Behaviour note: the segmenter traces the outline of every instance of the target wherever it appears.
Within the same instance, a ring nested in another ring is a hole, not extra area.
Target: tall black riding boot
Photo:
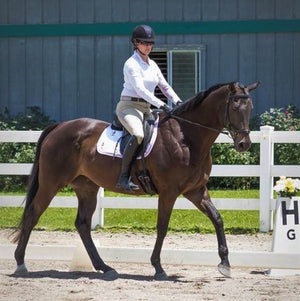
[[[128,192],[139,189],[139,186],[136,185],[130,181],[130,173],[133,160],[137,149],[139,145],[136,136],[131,136],[125,148],[123,155],[121,171],[121,173],[116,185],[117,188],[121,188]]]

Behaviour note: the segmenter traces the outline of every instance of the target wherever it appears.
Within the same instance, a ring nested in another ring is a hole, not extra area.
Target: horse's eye
[[[234,99],[233,102],[233,107],[232,105],[233,110],[237,110],[239,108],[240,104],[240,99]]]

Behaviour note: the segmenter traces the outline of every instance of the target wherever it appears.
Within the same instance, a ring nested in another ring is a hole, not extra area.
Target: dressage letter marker
[[[300,235],[299,212],[299,208],[300,198],[278,198],[277,201],[276,208],[275,227],[273,235],[273,240],[272,251],[277,253],[281,253],[300,254]],[[270,276],[291,275],[300,275],[300,270],[299,270],[270,269]],[[296,261],[294,265],[297,265]]]

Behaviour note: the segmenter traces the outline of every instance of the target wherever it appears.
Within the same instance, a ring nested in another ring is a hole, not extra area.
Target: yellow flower
[[[300,191],[300,183],[299,179],[286,178],[285,176],[281,176],[279,180],[277,181],[276,182],[276,186],[274,186],[274,189],[278,195],[285,197],[290,197],[296,195],[297,191]]]

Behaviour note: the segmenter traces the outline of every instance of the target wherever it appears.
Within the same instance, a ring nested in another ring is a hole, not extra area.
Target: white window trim
[[[171,86],[173,81],[172,78],[172,56],[174,52],[180,52],[178,51],[186,52],[190,51],[191,52],[195,52],[195,55],[197,55],[199,59],[199,69],[198,80],[199,81],[194,84],[199,87],[199,91],[203,90],[206,85],[206,46],[203,44],[196,44],[198,45],[190,44],[178,44],[176,45],[155,45],[153,51],[154,52],[166,52],[167,54],[167,65],[168,73],[167,71],[168,76],[167,80]],[[198,72],[197,67],[195,64],[195,74]],[[197,81],[197,79],[195,76],[195,81]]]

